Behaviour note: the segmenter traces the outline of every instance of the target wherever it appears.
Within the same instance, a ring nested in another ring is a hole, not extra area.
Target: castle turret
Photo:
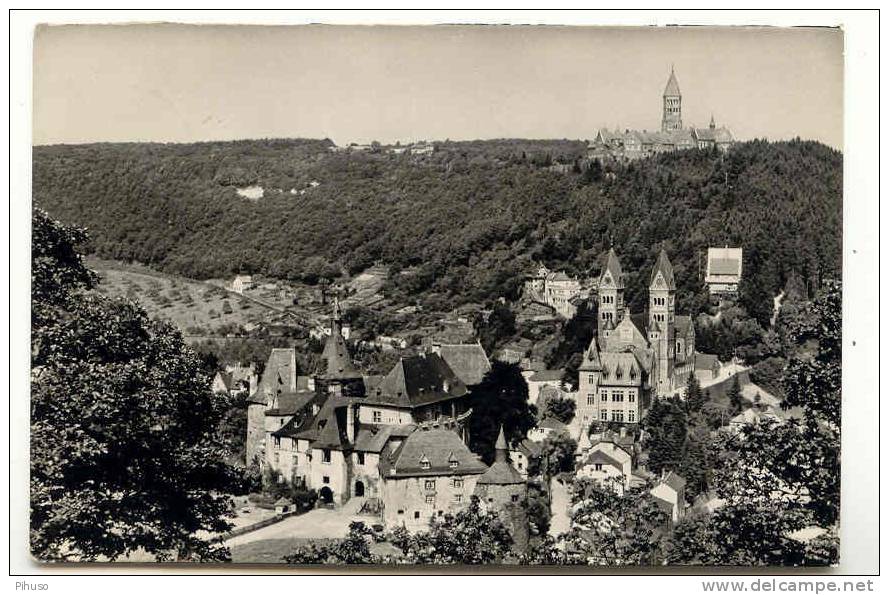
[[[671,66],[671,72],[663,94],[663,106],[662,129],[664,132],[682,129],[681,104],[681,92],[673,69]]]
[[[495,446],[495,461],[484,474],[480,476],[476,484],[475,493],[487,510],[498,513],[505,526],[509,529],[514,541],[513,549],[520,553],[527,549],[530,533],[527,512],[527,483],[509,461],[509,449],[502,425]]]
[[[335,297],[331,317],[331,330],[330,335],[327,339],[322,354],[322,358],[325,363],[325,371],[316,377],[316,390],[347,396],[364,396],[364,384],[362,374],[356,369],[351,360],[342,331],[342,312],[337,298]]]

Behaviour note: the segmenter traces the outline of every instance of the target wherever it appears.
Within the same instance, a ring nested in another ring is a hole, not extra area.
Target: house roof
[[[717,355],[695,352],[694,366],[696,370],[710,370],[719,364]]]
[[[511,485],[524,483],[524,480],[509,461],[509,450],[502,425],[495,446],[495,461],[482,475],[478,480],[477,484],[488,485]]]
[[[482,474],[488,467],[477,458],[453,430],[441,428],[434,429],[418,429],[410,434],[398,448],[388,456],[380,456],[380,475],[384,478],[419,476],[461,475]]]
[[[681,92],[674,71],[671,67],[671,72],[663,94],[665,96],[681,96]]]
[[[612,386],[625,386],[630,387],[641,386],[642,382],[642,368],[635,355],[631,352],[604,352],[600,354],[602,375],[601,384]]]
[[[529,379],[529,381],[536,382],[548,382],[561,381],[564,374],[564,370],[542,370],[534,373]]]
[[[404,438],[410,435],[416,428],[414,424],[398,425],[388,425],[362,424],[358,430],[354,446],[355,451],[379,453],[382,452],[390,438]]]
[[[601,450],[597,450],[592,452],[584,459],[583,466],[599,463],[611,466],[622,472],[623,467],[621,463]]]
[[[553,417],[546,417],[537,424],[537,427],[543,429],[549,429],[557,431],[562,431],[566,429],[567,425],[557,419]]]
[[[728,275],[740,277],[742,272],[743,252],[742,248],[712,248],[708,248],[707,271],[707,276],[714,275]]]
[[[466,385],[455,374],[442,357],[435,353],[430,353],[407,357],[403,357],[383,379],[368,394],[365,402],[391,405],[399,407],[411,408],[460,397],[467,395]]]
[[[480,383],[484,377],[491,369],[491,365],[483,347],[478,343],[470,344],[445,344],[439,345],[434,349],[442,358],[457,376],[461,380],[467,385],[475,385]]]
[[[681,491],[686,485],[686,480],[681,476],[673,471],[669,471],[666,475],[661,482],[667,485],[677,492]]]
[[[668,289],[676,290],[676,286],[673,272],[673,268],[670,262],[665,250],[662,249],[659,254],[651,274],[650,283],[650,287],[654,287],[659,272],[661,274]]]
[[[514,449],[519,451],[529,457],[539,456],[542,451],[542,444],[533,441],[525,437]]]
[[[284,392],[277,395],[277,406],[270,408],[265,411],[265,416],[280,416],[293,415],[307,406],[315,399],[316,395],[314,391],[303,390],[295,392]]]

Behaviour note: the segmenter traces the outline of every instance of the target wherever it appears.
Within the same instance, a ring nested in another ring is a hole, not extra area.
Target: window
[[[404,510],[403,509],[399,509],[397,512],[398,515],[402,515],[404,514]]]
[[[323,476],[322,478],[322,482],[325,484],[329,484],[330,483],[330,479],[329,476]]]
[[[595,463],[594,466],[595,471],[602,471],[603,467],[601,463]]]
[[[519,498],[520,497],[516,494],[513,494],[511,497],[511,501],[514,502],[518,502]]]
[[[330,449],[322,449],[322,463],[329,464],[331,463],[331,453]]]
[[[464,482],[463,478],[454,478],[452,482],[453,489],[454,488],[459,488],[457,489],[463,488],[464,484]]]
[[[281,447],[281,442],[280,437],[276,437],[278,436],[274,437],[274,446],[276,449]]]
[[[382,412],[377,410],[372,411],[372,419],[373,423],[382,423]]]
[[[593,394],[588,394],[587,399],[587,405],[593,405],[595,402],[595,395]]]
[[[623,391],[613,391],[612,396],[613,403],[614,402],[623,402],[624,400],[624,395]]]
[[[431,465],[428,459],[424,456],[420,461],[421,470],[422,469],[427,470],[431,468]]]
[[[463,495],[461,494],[455,494],[453,498],[453,501],[456,503],[461,503],[463,500]]]
[[[630,391],[628,394],[628,402],[632,402],[631,403],[635,402],[635,392]]]
[[[435,480],[433,479],[431,480],[427,479],[424,484],[425,490],[429,491],[434,490],[435,490],[436,484]]]
[[[420,513],[419,511],[415,511],[414,514],[414,519],[419,519],[420,517]]]
[[[356,453],[357,464],[360,465],[364,465],[365,463],[365,453],[361,452],[357,452],[359,453]]]
[[[607,410],[604,409],[600,411],[600,420],[603,421],[607,421],[608,416],[607,415]]]
[[[591,384],[595,384],[595,375],[591,374],[589,374],[588,377],[588,383]]]
[[[607,402],[608,398],[607,397],[607,392],[605,391],[604,390],[601,394],[601,401],[603,402]]]
[[[451,469],[455,469],[459,466],[459,462],[455,459],[451,459],[450,461],[449,459],[449,466]]]
[[[635,422],[635,412],[633,411],[629,411],[628,414],[628,421],[631,422]]]
[[[430,494],[431,495],[426,495],[425,500],[426,503],[429,504],[434,504],[435,502],[435,496]]]

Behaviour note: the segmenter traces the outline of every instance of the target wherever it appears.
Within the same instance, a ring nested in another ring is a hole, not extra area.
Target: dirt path
[[[551,479],[551,512],[552,514],[549,531],[549,535],[555,537],[570,530],[570,518],[569,514],[570,498],[568,487],[555,479]]]

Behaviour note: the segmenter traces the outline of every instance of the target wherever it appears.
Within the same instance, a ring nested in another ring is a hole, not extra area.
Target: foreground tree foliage
[[[212,561],[227,559],[226,549],[194,536],[198,531],[219,532],[227,529],[228,493],[239,486],[238,473],[225,462],[228,454],[216,427],[232,403],[211,394],[201,361],[184,344],[179,333],[170,326],[150,319],[132,302],[107,298],[92,290],[97,280],[82,262],[75,246],[86,239],[83,231],[62,226],[37,209],[33,214],[32,289],[31,448],[31,552],[41,560],[114,560],[141,549],[160,560],[177,559]]]
[[[792,334],[797,349],[789,358],[783,378],[786,399],[783,406],[802,408],[802,418],[794,417],[782,424],[767,422],[745,427],[739,434],[725,434],[721,440],[722,461],[715,471],[716,493],[726,504],[707,517],[689,519],[677,527],[669,549],[668,562],[689,564],[786,565],[825,565],[837,562],[840,473],[841,287],[839,283],[827,283],[818,298],[799,312]]]
[[[566,565],[652,565],[660,562],[662,550],[670,519],[650,494],[647,487],[633,488],[620,495],[610,487],[587,478],[576,478],[572,486],[572,526],[569,531],[555,538],[548,536],[536,544],[520,560],[521,564]]]

